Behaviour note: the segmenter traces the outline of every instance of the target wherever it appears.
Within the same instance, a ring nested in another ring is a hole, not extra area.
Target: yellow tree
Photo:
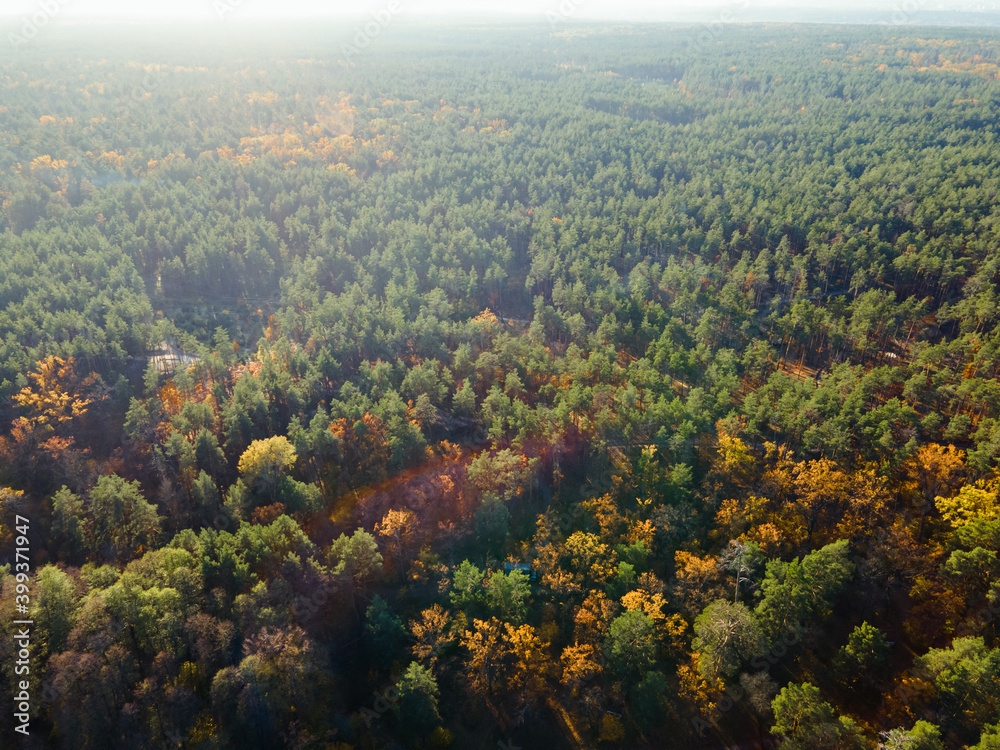
[[[376,525],[374,530],[377,535],[386,539],[389,545],[395,551],[398,565],[401,566],[405,547],[411,540],[416,526],[416,516],[411,510],[389,510],[383,518]]]
[[[593,591],[587,596],[574,615],[575,637],[577,643],[585,643],[596,644],[602,641],[606,634],[607,630],[618,611],[618,607],[616,603],[610,600],[601,591]]]
[[[935,497],[935,503],[943,518],[954,528],[959,528],[977,520],[985,520],[990,521],[1000,519],[1000,506],[995,488],[991,489],[984,482],[980,481],[973,486],[966,485],[961,488],[957,495],[950,497]]]
[[[430,670],[434,670],[441,651],[454,641],[454,637],[450,634],[451,622],[450,617],[446,610],[439,605],[435,604],[431,607],[422,611],[420,619],[410,621],[410,631],[416,641],[411,649],[415,658],[426,665]]]
[[[892,519],[890,509],[893,494],[889,491],[886,479],[880,476],[876,467],[872,465],[855,472],[851,475],[847,501],[837,526],[837,537],[863,541],[867,544],[872,544],[878,532],[892,525]]]
[[[600,649],[594,644],[586,643],[566,647],[563,651],[560,659],[562,667],[561,684],[568,688],[573,696],[576,696],[581,687],[603,672],[603,668],[599,660],[600,656]]]
[[[295,463],[297,455],[294,447],[285,436],[274,436],[266,439],[253,441],[239,459],[238,470],[251,486],[256,485],[262,489],[273,503],[278,482]]]
[[[22,508],[24,492],[0,486],[0,548],[8,549],[14,535],[13,531],[16,524],[16,515]]]
[[[507,720],[541,698],[546,692],[545,674],[547,661],[540,640],[531,626],[523,625],[516,627],[492,617],[490,621],[474,620],[472,629],[465,632],[462,638],[462,645],[469,654],[466,675],[470,688],[485,701],[498,718]]]
[[[920,515],[918,543],[922,538],[925,519],[936,497],[948,494],[947,489],[956,487],[965,473],[964,452],[952,446],[947,447],[934,443],[919,447],[916,453],[905,462],[902,467],[906,474],[905,486],[914,493]]]
[[[718,457],[713,468],[713,474],[719,475],[727,482],[736,487],[747,486],[755,462],[749,446],[737,436],[742,425],[737,425],[735,429],[729,427],[724,420],[718,420],[716,424],[716,433]]]
[[[601,584],[613,575],[617,567],[616,554],[594,534],[578,531],[570,535],[565,544],[566,550],[570,557],[570,563],[574,571],[582,575],[584,580],[588,580]]]
[[[675,553],[675,587],[683,605],[691,617],[702,611],[709,602],[727,595],[721,585],[723,581],[723,573],[716,556],[710,555],[703,557],[681,550]]]
[[[814,535],[818,527],[824,526],[823,522],[829,518],[839,517],[849,494],[850,484],[848,476],[831,461],[825,458],[799,463],[794,472],[795,499],[788,508],[795,520],[793,527],[795,533],[794,537],[808,550],[812,549]]]
[[[668,617],[663,611],[666,601],[661,593],[649,593],[640,589],[636,589],[625,594],[621,599],[621,603],[626,611],[637,610],[643,612],[653,623],[661,637],[666,636],[674,636],[682,634],[686,628],[686,624],[680,615],[675,614]]]
[[[48,428],[49,433],[62,423],[70,421],[84,414],[93,400],[82,395],[83,391],[95,382],[94,375],[81,380],[76,373],[73,360],[51,356],[37,363],[37,372],[27,374],[30,384],[13,397],[16,403],[27,410],[29,423],[37,430]]]

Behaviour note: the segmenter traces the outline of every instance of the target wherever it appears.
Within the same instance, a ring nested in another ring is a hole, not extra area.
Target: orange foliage
[[[285,513],[285,507],[283,503],[277,502],[270,505],[255,508],[251,517],[251,523],[266,526],[270,524]]]

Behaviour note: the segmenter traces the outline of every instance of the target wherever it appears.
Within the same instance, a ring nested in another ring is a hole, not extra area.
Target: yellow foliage
[[[697,666],[700,654],[694,651],[690,660],[679,667],[677,673],[679,680],[679,696],[698,710],[702,717],[706,719],[710,717],[716,712],[717,704],[723,695],[724,684],[722,680],[714,677],[711,681],[702,676]]]
[[[599,734],[599,741],[617,745],[624,739],[625,735],[624,727],[620,719],[610,714],[606,713],[602,716]]]
[[[15,403],[29,411],[29,421],[35,427],[52,427],[71,420],[84,414],[93,400],[82,396],[79,391],[95,382],[92,375],[81,382],[75,373],[73,359],[64,360],[58,357],[51,356],[37,363],[38,371],[27,376],[31,384],[14,396]]]
[[[997,493],[995,489],[989,490],[981,480],[974,486],[967,485],[962,487],[957,495],[949,498],[939,496],[935,498],[935,503],[943,518],[954,528],[958,528],[978,520],[995,520],[1000,519],[1000,506],[997,501]]]

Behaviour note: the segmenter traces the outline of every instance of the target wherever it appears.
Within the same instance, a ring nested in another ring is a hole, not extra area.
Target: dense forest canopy
[[[3,724],[4,741],[59,748],[752,747],[770,737],[782,748],[1000,748],[1000,384],[1000,202],[1000,40],[994,32],[955,28],[757,25],[718,28],[573,24],[439,27],[399,22],[344,58],[354,28],[151,30],[53,26],[0,58],[0,607],[0,698],[13,704],[19,518],[30,518],[31,737]]]

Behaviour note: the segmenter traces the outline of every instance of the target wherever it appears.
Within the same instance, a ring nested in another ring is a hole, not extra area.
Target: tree
[[[343,533],[331,545],[327,557],[335,575],[351,579],[354,585],[360,589],[382,572],[382,556],[373,536],[362,529],[357,529],[350,537]]]
[[[468,378],[466,378],[453,397],[452,404],[455,413],[468,418],[474,416],[476,411],[476,398],[475,393]]]
[[[620,674],[639,678],[655,665],[656,651],[655,631],[652,620],[641,611],[633,610],[624,613],[613,620],[604,643],[604,651],[612,667]]]
[[[941,489],[953,485],[964,472],[964,453],[953,446],[943,446],[934,442],[920,447],[912,457],[906,461],[903,467],[912,478],[912,483],[919,495],[920,522],[918,540],[922,537],[924,521],[928,512]]]
[[[89,492],[88,514],[92,520],[87,536],[91,550],[111,559],[126,561],[138,556],[146,549],[152,548],[159,536],[161,520],[155,509],[143,496],[138,482],[128,482],[115,474],[99,477],[96,484]]]
[[[1000,520],[1000,503],[998,503],[996,491],[991,491],[982,486],[974,486],[966,485],[961,488],[956,496],[945,498],[939,496],[935,498],[935,503],[943,518],[954,528],[961,527],[979,519],[988,520]]]
[[[895,729],[881,733],[881,740],[877,750],[944,750],[939,728],[925,721],[921,720],[916,722],[912,730]],[[984,746],[977,750],[988,750],[989,746]]]
[[[60,554],[61,559],[73,561],[83,552],[85,541],[85,532],[86,522],[84,501],[71,491],[65,485],[52,497],[53,513],[53,519],[51,532],[53,544]]]
[[[28,411],[29,420],[34,427],[49,434],[62,424],[83,415],[94,400],[82,395],[82,391],[92,385],[96,379],[92,376],[82,380],[76,375],[73,357],[67,359],[51,356],[37,363],[38,371],[27,375],[31,385],[23,388],[14,397],[15,402]]]
[[[563,651],[560,659],[562,666],[561,684],[569,688],[572,693],[576,694],[583,686],[603,672],[603,668],[599,660],[600,652],[599,648],[593,644],[581,644],[572,646],[567,646]]]
[[[731,603],[725,600],[718,600],[711,604],[694,620],[695,637],[691,647],[699,653],[699,669],[705,678],[730,677],[739,669],[739,665],[760,651],[762,642],[757,624],[748,608],[741,603]]]
[[[473,518],[477,536],[485,546],[491,549],[502,543],[508,533],[510,520],[510,513],[505,504],[498,497],[491,495],[486,495],[476,510]]]
[[[914,660],[914,673],[934,686],[942,715],[954,726],[961,729],[970,736],[987,722],[995,718],[996,706],[1000,704],[1000,649],[991,649],[987,647],[983,638],[955,638],[949,648],[929,650],[927,654]]]
[[[821,621],[830,615],[836,597],[846,584],[855,569],[849,558],[849,547],[845,539],[808,554],[800,563],[797,558],[788,563],[775,559],[767,564],[765,578],[761,585],[761,599],[755,610],[765,636],[773,640],[791,632],[797,632],[809,621]]]
[[[413,654],[420,662],[425,662],[432,673],[441,654],[455,639],[452,629],[452,620],[446,611],[439,605],[435,604],[430,608],[423,610],[420,619],[410,621],[410,633],[416,642],[412,647]]]
[[[404,641],[406,637],[406,631],[401,620],[392,611],[389,606],[381,596],[376,595],[367,609],[365,615],[365,633],[369,641],[374,660],[386,667],[390,665]]]
[[[849,493],[849,481],[847,475],[836,467],[833,462],[825,458],[801,463],[796,467],[794,484],[797,496],[791,505],[792,510],[801,517],[801,526],[795,530],[806,549],[812,549],[813,535],[825,516],[837,513],[847,500]]]
[[[645,730],[648,731],[650,727],[662,722],[665,713],[664,709],[668,701],[666,697],[669,693],[668,683],[665,676],[659,671],[650,671],[633,687],[630,693],[630,701],[636,712],[638,718]]]
[[[46,655],[60,653],[66,646],[68,636],[73,627],[75,598],[74,593],[74,582],[65,572],[51,565],[47,565],[38,571],[32,603],[34,607],[33,615],[39,640]]]
[[[540,462],[538,458],[527,458],[508,449],[504,449],[494,453],[483,452],[470,463],[467,472],[467,481],[482,494],[492,494],[498,496],[501,500],[508,501],[517,497],[532,487]]]
[[[224,667],[213,678],[210,691],[213,714],[218,722],[223,740],[229,744],[247,743],[255,747],[278,747],[292,717],[313,717],[325,689],[329,689],[329,681],[324,669],[321,650],[299,629],[266,627],[245,641],[243,651],[244,657],[236,667]]]
[[[294,466],[297,455],[294,447],[285,436],[276,436],[265,439],[254,440],[239,458],[238,471],[251,488],[257,488],[273,503],[275,499],[275,494],[279,481],[286,472]]]
[[[834,667],[843,682],[850,684],[861,681],[869,685],[878,679],[889,665],[890,646],[882,632],[865,621],[851,632],[847,644],[841,647],[834,660]]]
[[[848,750],[855,747],[859,750],[865,746],[861,732],[853,720],[846,717],[837,717],[832,707],[822,699],[819,689],[809,683],[793,684],[782,689],[772,703],[775,719],[771,732],[781,738],[779,750]]]
[[[399,698],[395,709],[408,735],[421,736],[440,723],[441,718],[438,712],[438,700],[439,692],[437,683],[432,673],[417,662],[411,662],[397,685]]]
[[[515,570],[506,573],[497,569],[488,579],[485,592],[487,604],[492,614],[502,620],[517,624],[523,621],[526,612],[527,600],[531,593],[528,576],[521,571]]]
[[[485,595],[482,589],[482,583],[484,576],[483,571],[465,559],[455,570],[452,577],[452,590],[450,594],[450,600],[452,605],[468,613],[473,612],[484,601]]]
[[[969,750],[1000,750],[1000,724],[994,724],[985,726],[979,742]],[[937,750],[942,746],[939,742],[937,747],[928,745],[926,750]]]
[[[759,574],[759,569],[764,566],[765,559],[760,547],[756,542],[731,540],[720,557],[720,564],[735,575],[734,592],[734,602],[739,601],[740,585],[745,583],[748,588],[753,586],[755,580]]]
[[[472,629],[465,632],[461,642],[469,655],[466,674],[470,687],[498,714],[509,716],[521,712],[526,706],[539,700],[547,689],[545,679],[546,661],[541,642],[530,625],[515,626],[493,618],[489,621],[474,619]]]
[[[390,509],[386,514],[375,526],[375,533],[389,542],[390,547],[395,550],[397,565],[401,569],[406,546],[413,539],[416,523],[416,515],[410,510],[396,510]]]

